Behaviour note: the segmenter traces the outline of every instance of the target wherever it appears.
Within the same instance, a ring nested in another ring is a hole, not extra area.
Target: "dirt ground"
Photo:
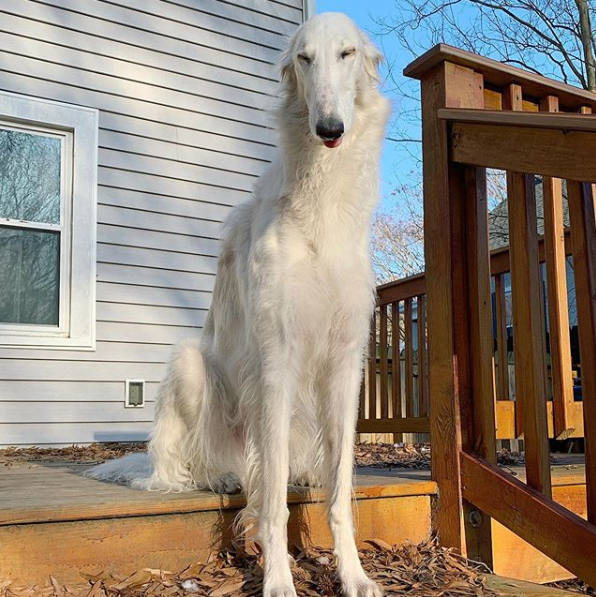
[[[115,443],[93,444],[86,446],[73,446],[61,448],[43,448],[37,447],[0,449],[0,465],[9,466],[12,462],[42,461],[98,463],[134,452],[142,452],[146,450],[146,442],[137,443]],[[390,468],[430,469],[430,448],[428,444],[357,444],[355,450],[355,462],[359,466]],[[518,454],[514,454],[502,449],[499,454],[499,463],[506,466],[512,466],[523,462],[523,457]]]

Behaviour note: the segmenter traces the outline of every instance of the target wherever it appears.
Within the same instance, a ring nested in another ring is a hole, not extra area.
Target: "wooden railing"
[[[426,279],[424,273],[385,284],[377,287],[377,306],[371,331],[370,354],[361,393],[359,433],[378,434],[428,433],[430,428],[428,384],[428,351],[426,321]],[[577,373],[577,366],[571,359],[570,336],[565,263],[557,264],[561,257],[555,250],[547,249],[547,243],[560,238],[563,259],[572,254],[569,229],[563,229],[562,223],[551,217],[544,225],[548,242],[543,236],[538,239],[539,263],[546,263],[547,282],[547,300],[544,305],[549,322],[548,379],[550,388],[545,394],[549,438],[565,439],[583,437],[583,406],[581,401],[575,401],[573,391],[573,372]],[[510,357],[506,299],[506,274],[510,274],[510,256],[508,246],[491,251],[490,260],[495,325],[494,335],[495,413],[498,440],[523,438],[520,402],[510,389]],[[401,363],[394,376],[393,363]],[[560,277],[552,284],[553,272]],[[557,217],[561,210],[554,210]]]
[[[358,427],[359,433],[373,433],[377,434],[428,433],[430,428],[427,381],[428,361],[425,325],[426,299],[425,279],[422,274],[378,287],[377,292],[377,305],[371,328],[369,355],[361,397]],[[414,311],[416,315],[416,326],[414,326]]]
[[[424,391],[430,398],[430,423],[432,474],[439,486],[440,507],[436,511],[436,527],[441,543],[461,550],[490,564],[492,559],[491,516],[589,584],[596,585],[596,285],[596,221],[593,185],[596,180],[596,118],[586,113],[596,109],[596,95],[448,47],[438,46],[407,68],[405,73],[421,80],[422,90],[426,309],[425,318],[428,331],[428,387]],[[547,271],[551,344],[555,434],[560,435],[577,428],[582,418],[585,443],[587,522],[552,500],[548,437],[547,375],[544,304],[536,210],[535,175],[543,177],[545,213],[545,235],[542,249]],[[498,405],[505,396],[503,374],[495,376],[491,275],[496,273],[498,334],[503,335],[503,273],[510,270],[516,390],[514,436],[524,435],[526,484],[496,466]],[[573,260],[579,334],[582,398],[581,407],[575,407],[569,390],[570,360],[568,347],[567,292],[565,281],[565,235],[563,229],[563,194],[560,179],[565,180],[570,224],[569,243]],[[509,256],[489,254],[486,168],[506,170],[509,223]],[[417,278],[417,289],[403,290],[413,281],[379,291],[380,318],[385,322],[394,311],[403,317],[407,336],[411,298],[424,296],[423,279]],[[380,421],[387,421],[392,410],[382,402],[388,390],[381,384]],[[421,404],[406,409],[406,420],[418,424]],[[386,371],[383,359],[387,334],[380,325],[382,381]],[[377,401],[369,397],[368,414],[376,414]],[[404,301],[403,311],[394,303]]]

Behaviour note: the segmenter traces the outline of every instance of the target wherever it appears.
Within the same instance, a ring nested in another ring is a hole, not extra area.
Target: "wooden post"
[[[553,386],[553,412],[555,437],[564,437],[576,427],[573,421],[573,386],[567,291],[565,238],[564,233],[562,180],[548,177],[543,177],[543,188],[545,256],[547,277],[548,309],[550,336],[551,371]],[[559,112],[558,97],[548,96],[541,101],[541,111]]]
[[[425,249],[427,289],[427,318],[430,362],[429,381],[432,451],[432,473],[439,486],[441,507],[437,508],[436,529],[441,544],[467,551],[463,524],[464,506],[462,499],[459,453],[463,444],[470,444],[469,372],[467,299],[465,271],[465,227],[462,223],[465,209],[465,185],[463,168],[449,163],[447,124],[436,116],[439,109],[449,107],[483,108],[483,77],[470,69],[443,62],[422,75],[422,105]],[[462,431],[462,410],[464,414],[464,428]]]
[[[567,183],[576,294],[579,330],[582,396],[583,400],[587,502],[588,520],[596,525],[596,242],[596,212],[592,184],[569,181]]]
[[[516,397],[522,397],[527,480],[529,485],[550,497],[551,493],[546,396],[546,375],[543,312],[536,218],[536,207],[534,181],[532,176],[508,172],[508,199],[510,230],[510,254],[515,354],[515,375]],[[517,409],[521,408],[518,400]]]
[[[473,412],[473,439],[463,446],[468,451],[472,450],[487,462],[496,465],[496,412],[494,379],[494,360],[492,318],[492,303],[491,299],[488,213],[486,179],[486,170],[482,168],[467,167],[465,171],[467,263],[470,363],[471,382],[470,396]],[[474,507],[466,506],[466,531],[468,557],[480,560],[492,566],[492,537],[490,519],[482,520],[482,516]],[[473,534],[467,527],[474,529]]]

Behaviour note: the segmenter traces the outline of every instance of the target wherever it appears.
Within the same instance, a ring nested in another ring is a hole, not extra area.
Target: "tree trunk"
[[[589,10],[588,0],[575,0],[579,13],[580,23],[580,32],[584,55],[584,60],[586,75],[587,88],[592,92],[596,92],[596,63],[593,51],[593,34]]]

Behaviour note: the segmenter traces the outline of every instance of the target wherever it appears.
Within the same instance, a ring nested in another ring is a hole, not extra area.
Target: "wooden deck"
[[[142,492],[81,477],[81,473],[88,465],[57,463],[18,463],[0,469],[0,578],[30,583],[45,581],[50,573],[63,583],[80,580],[79,573],[106,570],[123,573],[145,567],[178,570],[206,556],[214,549],[230,544],[232,540],[231,525],[244,500],[242,496],[220,496],[205,492],[170,494]],[[419,542],[431,537],[433,503],[437,488],[428,471],[400,469],[392,470],[365,468],[358,471],[355,492],[359,541],[378,538],[393,544],[408,541]],[[544,582],[570,577],[567,572],[495,522],[495,572],[506,576]],[[289,491],[290,511],[289,537],[292,544],[329,546],[331,540],[326,520],[324,492],[301,490]],[[576,512],[585,515],[585,489],[582,464],[566,460],[554,466],[555,498]],[[512,473],[523,479],[523,468],[514,467]]]

